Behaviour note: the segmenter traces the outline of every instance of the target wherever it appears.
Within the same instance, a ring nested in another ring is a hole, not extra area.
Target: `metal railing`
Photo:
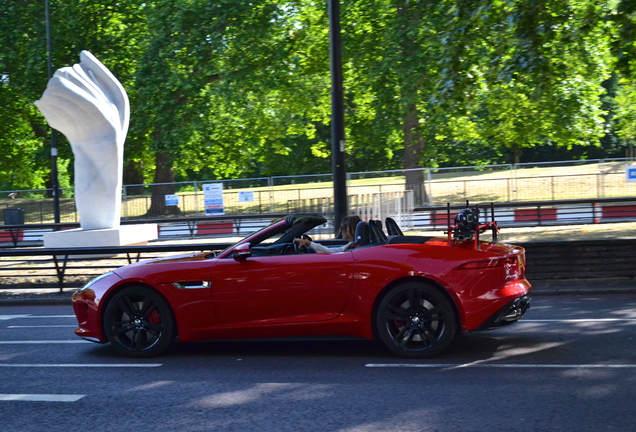
[[[348,174],[348,195],[361,195],[409,190],[418,191],[414,199],[416,205],[442,205],[448,202],[474,201],[517,202],[574,199],[593,199],[636,196],[636,184],[626,182],[624,170],[630,159],[612,159],[607,160],[569,161],[508,165],[501,165],[362,172]],[[203,185],[209,183],[222,183],[225,215],[276,213],[290,212],[290,202],[308,200],[325,203],[334,195],[331,174],[266,177],[242,179],[182,182],[171,184],[179,198],[178,206],[156,205],[165,200],[164,196],[153,196],[153,187],[166,184],[124,185],[122,192],[122,220],[205,216]],[[0,191],[0,208],[18,208],[23,209],[26,223],[53,223],[53,200],[47,197],[49,190]],[[73,197],[73,189],[61,189],[61,222],[78,223],[78,217]],[[406,184],[407,173],[418,170],[424,184]],[[243,200],[247,191],[250,201]]]
[[[531,201],[519,203],[512,202],[506,203],[481,203],[469,202],[469,206],[478,206],[481,210],[481,216],[483,220],[490,220],[492,207],[499,227],[565,226],[570,225],[636,222],[636,197],[624,198],[581,199],[550,201]],[[427,206],[415,208],[413,225],[415,230],[443,230],[449,225],[448,206]],[[457,203],[451,206],[451,217],[460,210],[466,207],[465,203],[461,205]]]
[[[448,202],[474,201],[517,202],[574,199],[594,199],[636,196],[636,183],[626,183],[624,169],[631,159],[613,159],[609,160],[569,161],[508,165],[501,165],[443,168],[424,168],[412,170],[396,170],[348,173],[348,195],[358,195],[413,190],[418,192],[416,205],[442,205]],[[122,192],[122,220],[132,220],[165,217],[196,217],[205,215],[203,185],[209,183],[222,183],[225,215],[283,213],[290,211],[289,202],[304,200],[325,202],[333,197],[332,175],[328,174],[315,175],[266,177],[242,179],[182,182],[171,184],[179,198],[179,206],[156,205],[166,198],[153,195],[153,187],[165,184],[125,185]],[[53,223],[53,199],[47,198],[48,190],[0,191],[0,208],[22,208],[27,223]],[[61,189],[61,222],[76,223],[78,218],[73,197],[73,189]],[[423,184],[405,184],[408,171],[418,171],[423,179]],[[249,192],[250,201],[241,200]]]
[[[73,248],[45,249],[40,248],[0,250],[0,257],[5,265],[0,266],[0,289],[5,288],[17,289],[25,288],[59,288],[61,293],[64,288],[73,287],[79,287],[94,277],[126,264],[165,255],[172,252],[191,252],[195,251],[210,252],[227,248],[230,243],[220,243],[216,244],[131,246],[113,247]],[[38,278],[39,282],[35,284],[28,279]],[[5,261],[10,258],[15,261]],[[25,272],[29,275],[25,279]],[[4,281],[11,280],[9,284]]]
[[[41,245],[41,238],[36,241],[35,234],[56,229],[76,228],[78,224],[28,224],[7,226],[4,231],[0,231],[0,242],[5,248],[0,250],[0,288],[54,287],[79,286],[91,278],[105,271],[142,258],[146,259],[172,252],[217,250],[230,246],[224,239],[244,236],[267,225],[285,214],[262,214],[149,220],[145,221],[159,224],[161,238],[220,238],[220,243],[172,245],[126,246],[117,247],[46,249],[39,247],[23,248],[29,246]],[[543,201],[518,203],[470,203],[471,206],[478,205],[482,211],[482,221],[490,221],[492,207],[500,227],[515,227],[610,223],[636,221],[636,198],[605,199],[591,200],[565,200],[550,202]],[[425,206],[416,208],[409,214],[413,231],[444,231],[449,225],[448,206]],[[317,230],[320,234],[333,236],[333,226],[326,224]],[[36,277],[52,280],[54,282],[33,284],[29,280]],[[451,216],[466,206],[462,203],[451,206]],[[7,237],[10,230],[14,231],[14,238]],[[371,218],[382,219],[376,213]],[[403,229],[408,230],[407,225],[402,224]],[[12,245],[22,248],[8,248]]]
[[[519,227],[524,226],[590,224],[636,221],[636,197],[620,198],[587,199],[493,203],[499,225]],[[290,213],[320,213],[330,221],[325,225],[317,228],[317,234],[331,235],[335,231],[331,221],[333,217],[331,199],[307,199],[290,202],[284,213],[273,213],[153,219],[121,221],[123,225],[137,223],[152,223],[158,225],[158,236],[160,240],[199,238],[243,237]],[[393,217],[404,230],[427,231],[444,229],[448,224],[446,206],[413,206],[411,193],[386,193],[364,195],[366,202],[356,202],[362,195],[349,196],[351,214],[358,214],[364,219],[376,219],[383,220],[388,216]],[[0,226],[0,247],[41,246],[44,234],[55,230],[78,228],[78,223],[57,224],[28,224]],[[464,206],[465,201],[453,201],[454,213]],[[490,203],[481,201],[484,212],[489,212]],[[470,201],[471,205],[480,201]]]

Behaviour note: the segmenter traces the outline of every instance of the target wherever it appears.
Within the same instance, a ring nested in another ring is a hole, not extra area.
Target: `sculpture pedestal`
[[[87,230],[77,229],[45,233],[44,236],[44,248],[50,248],[98,247],[112,247],[128,245],[135,245],[144,244],[151,240],[156,240],[158,236],[157,224],[139,224],[137,225],[123,225],[117,228],[92,230]]]

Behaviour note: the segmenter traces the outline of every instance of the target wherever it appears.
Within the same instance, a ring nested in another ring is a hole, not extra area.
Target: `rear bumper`
[[[497,328],[514,323],[515,322],[522,318],[522,317],[530,306],[531,298],[528,294],[508,302],[505,306],[501,308],[474,331],[479,331]]]

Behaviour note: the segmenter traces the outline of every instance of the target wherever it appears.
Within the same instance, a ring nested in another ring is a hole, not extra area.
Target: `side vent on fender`
[[[203,289],[210,288],[211,286],[211,282],[209,281],[189,281],[185,282],[174,282],[172,283],[176,288],[181,289]]]

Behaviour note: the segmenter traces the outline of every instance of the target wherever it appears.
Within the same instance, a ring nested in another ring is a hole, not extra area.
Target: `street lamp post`
[[[51,131],[51,176],[53,200],[54,212],[54,223],[60,223],[60,213],[59,190],[57,160],[57,131],[53,128]],[[47,51],[47,61],[48,79],[50,80],[53,74],[51,39],[51,18],[50,13],[49,0],[45,0],[46,43]]]
[[[337,233],[342,219],[348,212],[345,155],[345,145],[343,95],[340,24],[340,7],[339,0],[329,0],[330,42],[330,66],[332,87],[331,92],[332,107],[331,134],[332,166],[334,189],[334,226]]]

